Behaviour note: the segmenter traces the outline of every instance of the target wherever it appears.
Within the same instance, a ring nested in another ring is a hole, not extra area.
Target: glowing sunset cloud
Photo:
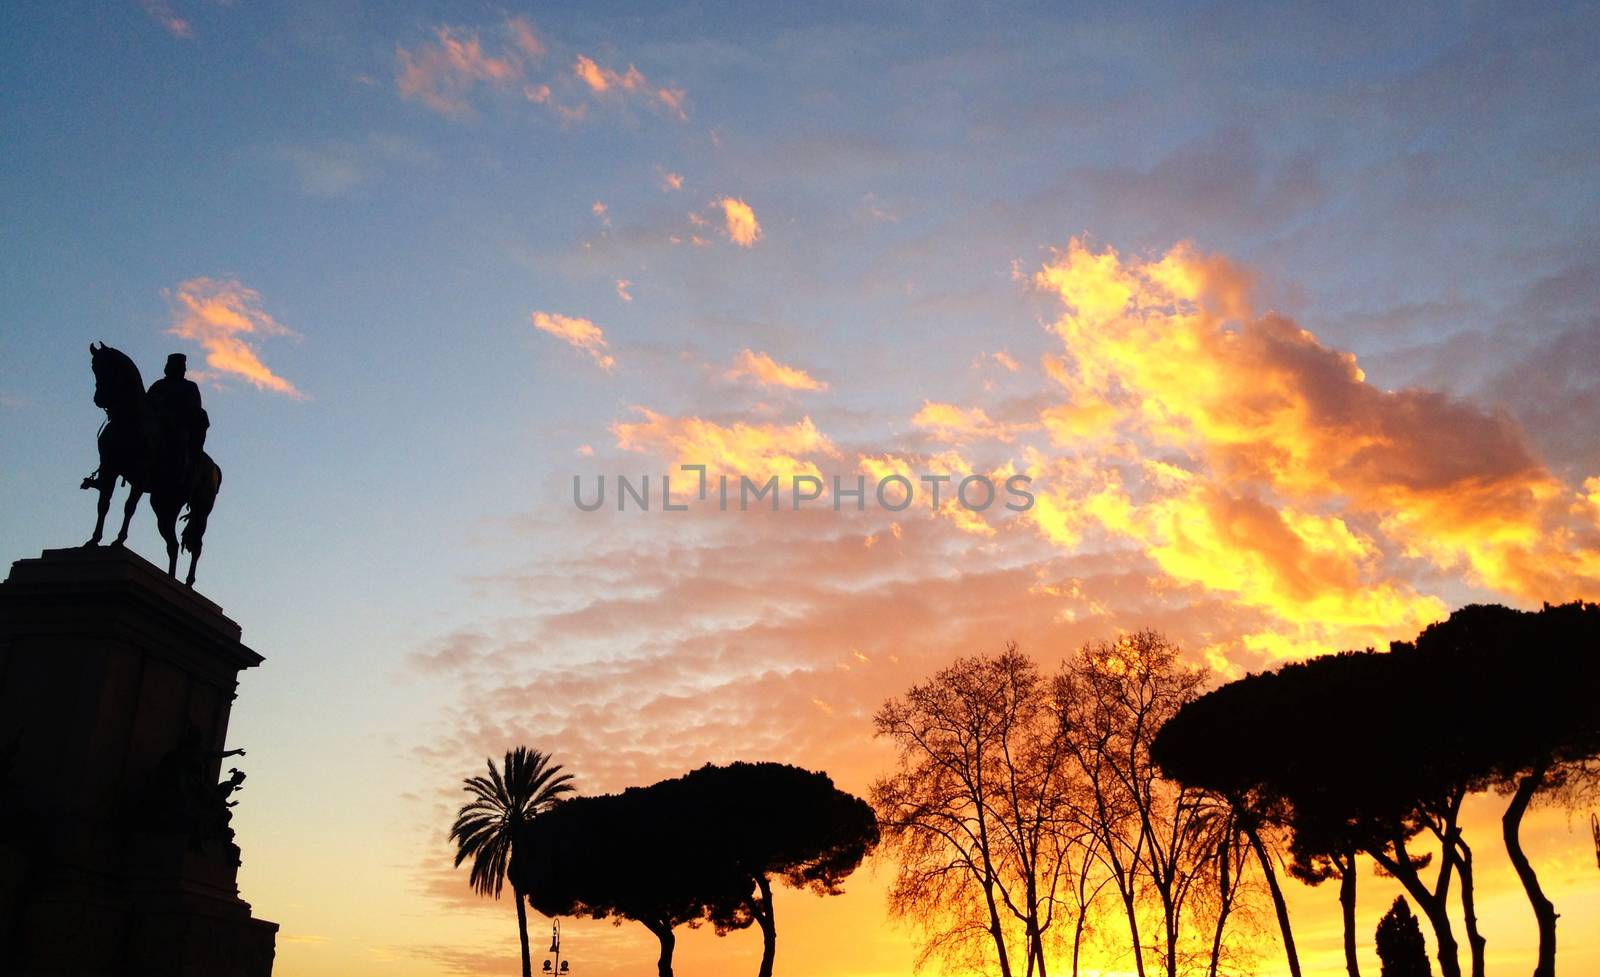
[[[726,197],[717,202],[724,214],[726,234],[737,245],[749,248],[762,238],[762,230],[751,207],[741,199]]]
[[[535,328],[554,336],[571,346],[588,354],[601,369],[610,372],[615,364],[615,359],[608,351],[608,345],[601,328],[589,319],[537,311],[530,317]]]
[[[275,321],[261,306],[261,295],[233,279],[216,280],[202,277],[184,281],[168,294],[173,303],[173,318],[168,333],[196,342],[206,351],[206,366],[218,374],[238,377],[258,388],[300,399],[306,398],[292,383],[272,372],[260,359],[247,337],[295,336],[293,331]]]
[[[953,404],[925,401],[923,405],[911,418],[911,423],[917,427],[927,429],[947,440],[958,442],[982,438],[1009,440],[1013,432],[1006,426],[993,421],[981,406],[961,407]]]
[[[756,352],[746,348],[737,356],[733,365],[724,375],[730,379],[746,379],[760,385],[807,391],[824,391],[828,389],[827,383],[816,380],[803,370],[779,363],[766,353]]]
[[[446,26],[435,28],[436,43],[422,45],[413,51],[397,46],[396,57],[398,64],[396,87],[402,97],[419,100],[434,110],[447,115],[463,115],[471,110],[466,96],[480,82],[503,86],[521,76],[522,68],[516,57],[507,55],[497,57],[486,54],[477,34]],[[522,28],[514,33],[520,44],[530,39],[537,43],[524,21],[512,21]]]
[[[1521,432],[1507,418],[1429,390],[1383,391],[1367,383],[1353,355],[1328,348],[1284,316],[1252,310],[1250,276],[1239,266],[1180,245],[1158,260],[1130,260],[1074,241],[1035,274],[1036,285],[1059,296],[1066,310],[1053,327],[1067,353],[1051,372],[1069,398],[1042,417],[1061,445],[1097,430],[1102,439],[1133,437],[1163,452],[1181,452],[1182,464],[1123,468],[1079,506],[1083,518],[1144,542],[1157,562],[1175,577],[1229,590],[1295,621],[1428,621],[1443,608],[1438,601],[1380,581],[1381,553],[1428,560],[1443,570],[1464,569],[1488,587],[1518,596],[1563,599],[1600,593],[1597,534],[1570,516],[1577,497],[1534,457]],[[1316,510],[1344,506],[1340,516]]]
[[[611,430],[620,449],[652,453],[680,464],[705,464],[711,472],[765,479],[775,474],[784,480],[793,475],[821,476],[813,458],[838,456],[838,452],[826,436],[822,434],[808,416],[790,425],[739,423],[726,425],[697,417],[673,417],[638,406],[634,410],[643,417],[642,421],[613,423]]]
[[[597,95],[620,93],[637,94],[650,98],[666,108],[670,114],[682,121],[687,119],[684,104],[685,92],[672,86],[652,87],[642,72],[631,63],[625,73],[619,73],[612,69],[602,67],[587,55],[579,54],[573,66],[573,75]]]

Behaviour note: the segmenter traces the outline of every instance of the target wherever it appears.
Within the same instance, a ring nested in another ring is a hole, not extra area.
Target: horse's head
[[[107,410],[137,406],[145,393],[142,377],[136,365],[126,354],[101,342],[97,348],[94,343],[90,343],[91,367],[95,377],[94,404]]]

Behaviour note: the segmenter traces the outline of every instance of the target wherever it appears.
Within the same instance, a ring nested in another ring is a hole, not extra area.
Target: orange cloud
[[[507,20],[507,28],[511,35],[513,43],[524,55],[531,59],[539,59],[545,52],[545,46],[542,40],[538,37],[531,24],[525,17],[513,17]]]
[[[991,438],[1004,441],[1013,438],[1014,429],[991,419],[982,407],[965,408],[953,404],[929,401],[924,401],[923,405],[910,420],[914,426],[926,429],[947,440],[959,443],[984,438]]]
[[[657,172],[660,178],[661,189],[668,192],[680,190],[684,187],[684,178],[681,174],[665,170],[657,166]]]
[[[752,208],[741,199],[725,197],[717,202],[724,214],[726,234],[737,245],[749,248],[762,238],[762,231]]]
[[[652,87],[644,75],[631,63],[626,72],[620,74],[612,69],[602,67],[587,55],[579,54],[572,69],[575,77],[597,95],[621,93],[642,95],[659,103],[678,119],[686,121],[687,115],[684,106],[685,92],[675,87]]]
[[[601,328],[589,319],[537,311],[530,317],[535,328],[554,336],[576,349],[586,352],[602,370],[609,372],[615,367],[615,359],[608,351],[608,345]]]
[[[1600,594],[1600,542],[1592,526],[1577,526],[1569,515],[1575,496],[1535,456],[1510,419],[1430,390],[1385,391],[1368,383],[1353,355],[1324,346],[1309,332],[1277,313],[1255,314],[1249,274],[1237,266],[1180,244],[1158,260],[1124,260],[1112,249],[1095,251],[1076,239],[1035,274],[1034,284],[1059,296],[1065,310],[1053,327],[1064,343],[1067,357],[1050,372],[1068,394],[1068,406],[1045,413],[1046,424],[1063,444],[1085,421],[1164,452],[1181,452],[1195,474],[1231,498],[1259,497],[1277,509],[1288,530],[1330,529],[1307,514],[1332,505],[1367,519],[1396,556],[1425,559],[1443,570],[1462,569],[1483,586],[1527,598],[1562,599]],[[1222,496],[1199,493],[1190,514],[1219,516]],[[1225,567],[1216,568],[1216,578],[1232,578]]]
[[[629,290],[632,284],[629,280],[623,279],[617,279],[615,282],[615,290],[619,300],[625,303],[630,303],[634,300]]]
[[[738,423],[726,425],[697,417],[673,417],[636,406],[643,421],[614,423],[611,429],[620,448],[656,454],[679,464],[706,464],[710,471],[762,480],[774,475],[784,479],[794,475],[822,476],[812,458],[838,456],[838,451],[808,416],[790,425]]]
[[[477,33],[469,33],[447,26],[441,26],[435,29],[437,43],[420,45],[415,52],[397,46],[398,73],[396,80],[397,89],[404,98],[416,98],[435,110],[448,115],[462,115],[471,111],[466,95],[480,82],[503,86],[522,76],[521,63],[513,51],[497,58],[486,54]],[[519,45],[529,40],[538,45],[525,21],[512,20],[513,36]]]
[[[748,379],[761,385],[808,391],[824,391],[828,389],[828,384],[815,379],[803,370],[778,363],[765,353],[756,352],[747,348],[742,350],[725,376],[730,379]]]
[[[184,281],[167,294],[172,303],[172,322],[166,332],[197,343],[205,350],[207,367],[219,374],[237,376],[259,389],[268,390],[298,399],[307,399],[291,382],[273,373],[260,359],[247,337],[297,334],[275,321],[262,307],[260,294],[234,279],[217,280],[201,277]]]
[[[574,67],[574,74],[595,92],[603,93],[610,89],[612,85],[611,77],[616,73],[603,70],[591,59],[585,55],[579,54]]]

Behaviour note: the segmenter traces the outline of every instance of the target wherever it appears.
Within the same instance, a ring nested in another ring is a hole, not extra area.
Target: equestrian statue
[[[95,532],[85,546],[99,545],[117,478],[130,487],[121,527],[111,546],[125,545],[131,519],[142,496],[148,492],[167,551],[169,574],[175,577],[180,543],[177,525],[183,507],[187,506],[180,544],[192,555],[185,583],[192,588],[206,525],[221,484],[221,470],[203,449],[209,420],[202,406],[198,385],[185,378],[186,356],[175,352],[168,357],[163,377],[146,389],[136,364],[125,354],[102,343],[89,345],[95,382],[94,403],[108,414],[98,436],[99,469],[83,480],[79,488],[99,490]]]

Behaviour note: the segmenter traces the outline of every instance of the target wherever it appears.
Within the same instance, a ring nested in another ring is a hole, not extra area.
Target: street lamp
[[[555,919],[552,926],[552,938],[549,952],[554,954],[554,962],[550,959],[545,960],[542,969],[543,973],[558,977],[570,974],[570,962],[561,960],[560,929],[559,919]]]

